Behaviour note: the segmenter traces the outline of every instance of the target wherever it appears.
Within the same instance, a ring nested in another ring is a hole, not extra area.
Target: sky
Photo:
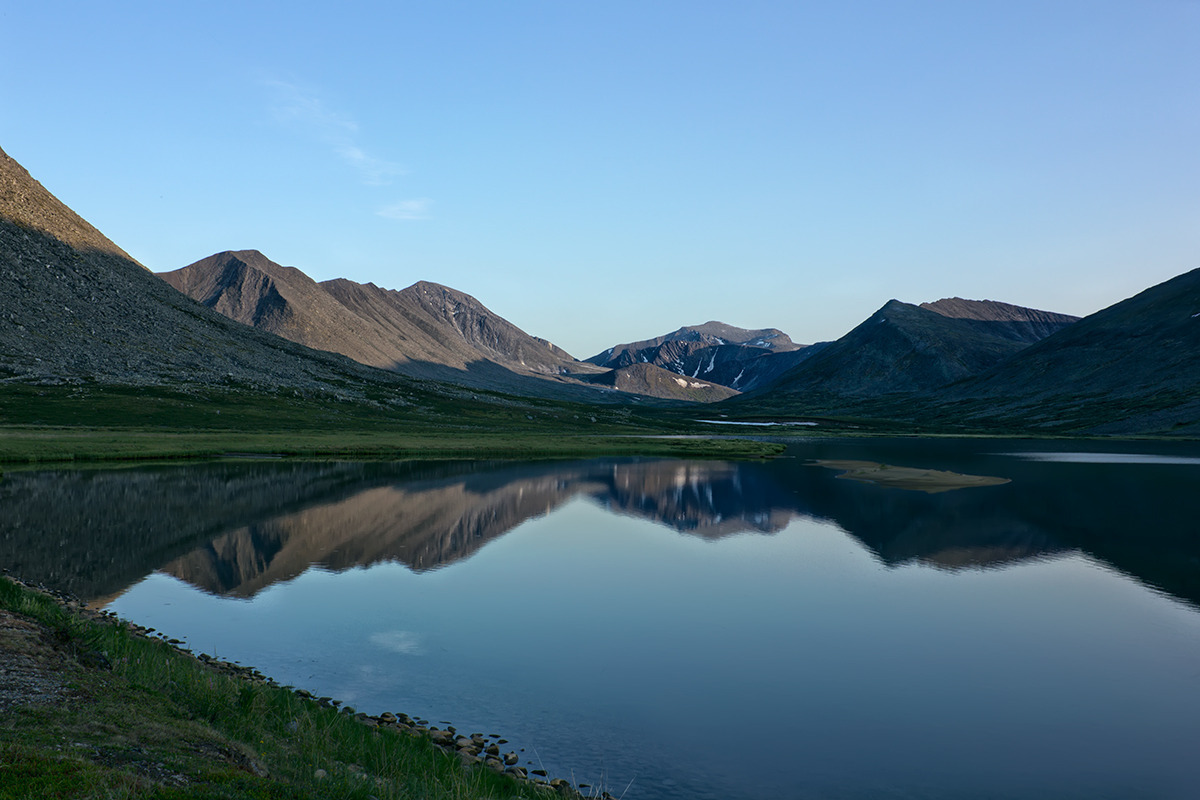
[[[713,319],[748,328],[777,327],[802,344],[840,337],[892,298],[915,303],[951,296],[997,300],[1083,316],[1200,265],[1200,0],[729,2],[701,0],[539,0],[404,2],[1,2],[0,146],[59,198],[153,271],[173,270],[222,250],[255,249],[318,280],[342,277],[396,289],[427,279],[467,292],[529,333],[549,339],[577,357]]]

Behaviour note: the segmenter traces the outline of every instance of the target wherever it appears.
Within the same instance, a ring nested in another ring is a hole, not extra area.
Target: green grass
[[[563,457],[598,455],[671,455],[701,457],[761,457],[779,453],[781,447],[752,441],[707,438],[717,433],[682,416],[625,407],[603,407],[471,393],[455,396],[432,393],[418,396],[347,400],[329,396],[309,397],[290,391],[271,393],[236,387],[187,391],[164,387],[54,386],[0,385],[0,462],[29,463],[217,457],[230,452],[313,458],[499,457],[506,458]]]
[[[372,459],[433,458],[542,458],[629,455],[729,458],[767,457],[783,451],[781,445],[743,440],[668,439],[639,435],[571,435],[559,433],[512,434],[484,432],[435,435],[415,433],[350,431],[338,433],[188,431],[134,429],[0,427],[0,463],[90,462],[217,458],[230,453],[310,458]]]
[[[374,728],[276,685],[221,672],[155,639],[135,634],[123,623],[85,618],[46,596],[0,578],[0,607],[35,619],[46,627],[55,652],[65,661],[56,671],[66,680],[71,699],[63,705],[31,706],[0,713],[0,798],[320,798],[461,800],[491,798],[543,798],[554,795],[549,789],[493,772],[481,766],[463,767],[458,758],[434,746],[427,737],[392,728]]]

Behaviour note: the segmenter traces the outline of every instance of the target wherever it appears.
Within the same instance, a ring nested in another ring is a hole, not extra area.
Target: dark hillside
[[[845,399],[927,391],[985,370],[1018,352],[1026,344],[980,330],[971,320],[955,319],[920,307],[892,300],[841,339],[829,344],[765,388],[744,395],[734,402],[748,405],[752,403],[774,408],[795,403],[827,407],[836,406]]]
[[[1194,269],[1087,317],[1032,346],[985,373],[939,392],[938,401],[954,404],[968,420],[1002,420],[1036,429],[1065,427],[1116,433],[1152,432],[1200,434],[1200,269]]]

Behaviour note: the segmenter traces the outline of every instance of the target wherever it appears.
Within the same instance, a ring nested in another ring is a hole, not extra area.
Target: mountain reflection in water
[[[689,535],[710,539],[745,533],[773,534],[797,516],[831,522],[857,539],[887,565],[916,562],[944,569],[993,567],[1080,550],[1179,598],[1200,603],[1200,544],[1194,534],[1200,503],[1194,490],[1197,467],[1138,464],[1057,463],[1051,458],[1013,458],[1013,443],[980,454],[970,447],[830,441],[794,448],[797,457],[762,463],[613,459],[561,462],[342,464],[231,463],[118,470],[15,473],[0,483],[0,560],[12,573],[93,599],[114,595],[154,570],[163,570],[213,594],[247,597],[316,565],[335,571],[392,560],[419,572],[459,561],[524,522],[582,495],[612,512],[652,520]],[[1006,482],[932,494],[848,480],[809,459],[860,460],[865,453],[889,463],[953,470]]]

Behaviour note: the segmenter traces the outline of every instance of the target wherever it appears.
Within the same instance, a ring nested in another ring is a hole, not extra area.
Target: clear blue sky
[[[178,268],[220,250],[255,248],[320,280],[339,276],[396,289],[427,279],[466,291],[532,334],[549,338],[582,359],[610,346],[712,319],[746,327],[779,327],[800,342],[837,338],[893,297],[914,303],[958,294],[1084,315],[1200,264],[1200,3],[1193,0],[940,2],[746,2],[578,0],[382,3],[37,1],[0,3],[0,145],[52,191],[155,272]]]

